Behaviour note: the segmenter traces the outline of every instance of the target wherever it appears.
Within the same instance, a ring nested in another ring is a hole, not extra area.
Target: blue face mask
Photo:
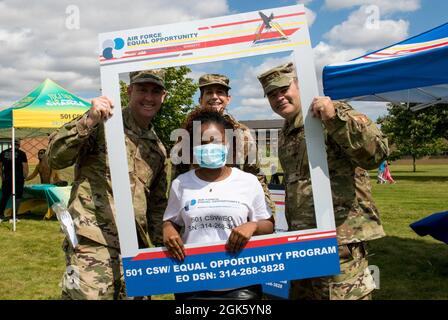
[[[228,151],[226,145],[220,144],[209,143],[204,145],[199,145],[193,148],[194,157],[201,168],[206,168],[215,169],[223,167],[226,163]]]

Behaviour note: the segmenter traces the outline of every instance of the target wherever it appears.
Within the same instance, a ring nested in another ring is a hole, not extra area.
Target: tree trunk
[[[415,174],[416,170],[416,158],[417,157],[413,156],[413,171]]]

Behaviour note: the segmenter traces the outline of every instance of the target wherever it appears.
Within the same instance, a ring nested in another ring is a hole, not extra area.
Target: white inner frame
[[[286,39],[268,44],[256,45],[246,42],[201,49],[193,49],[187,54],[183,50],[176,54],[155,54],[145,58],[137,57],[120,57],[110,60],[100,60],[101,66],[100,71],[101,75],[102,95],[110,97],[115,104],[115,111],[121,110],[119,80],[119,74],[140,70],[187,65],[232,59],[279,52],[292,51],[293,62],[296,66],[301,95],[301,102],[303,110],[306,141],[312,184],[317,228],[287,233],[293,235],[315,232],[335,231],[335,226],[326,152],[321,121],[311,116],[309,107],[314,97],[319,96],[312,49],[306,19],[304,5],[291,6],[262,10],[268,17],[272,12],[276,16],[289,16],[296,11],[304,14],[288,18],[289,23],[301,27]],[[115,112],[113,117],[106,124],[106,137],[109,161],[116,212],[116,224],[118,228],[122,257],[132,257],[144,252],[159,251],[163,248],[139,249],[138,245],[128,170],[126,150],[121,112]],[[164,35],[198,33],[197,38],[208,38],[217,36],[212,26],[204,29],[203,25],[213,25],[232,24],[232,21],[253,20],[260,18],[258,11],[190,22],[105,33],[99,35],[100,48],[106,40],[118,38],[126,39],[130,36],[141,34],[160,33]],[[241,32],[241,25],[235,25],[225,30],[236,33]],[[285,234],[276,234],[257,237],[262,238],[276,237]],[[142,50],[165,47],[164,46],[145,46]]]

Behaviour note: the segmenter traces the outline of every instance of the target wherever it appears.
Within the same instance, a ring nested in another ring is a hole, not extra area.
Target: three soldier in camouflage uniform
[[[209,106],[214,108],[223,113],[223,116],[232,124],[235,129],[236,141],[237,141],[236,150],[233,150],[234,156],[234,166],[246,172],[256,175],[264,190],[267,203],[274,215],[275,211],[275,206],[266,183],[266,179],[260,167],[256,143],[256,141],[250,132],[249,128],[236,120],[233,116],[226,112],[226,106],[231,102],[229,80],[226,76],[218,74],[204,74],[199,79],[200,96],[199,101],[199,108]],[[172,179],[175,179],[178,175],[189,171],[191,166],[188,164],[180,164],[173,167]]]
[[[336,276],[293,281],[291,288],[291,299],[369,299],[375,286],[368,268],[366,241],[380,238],[385,236],[378,212],[372,198],[370,181],[366,169],[376,168],[389,153],[387,140],[371,120],[345,103],[332,101],[327,97],[314,98],[310,109],[314,116],[320,118],[323,124],[332,193],[341,267],[341,274]],[[299,89],[293,63],[288,63],[272,69],[258,76],[273,111],[287,120],[279,136],[279,158],[285,174],[286,186],[285,212],[290,231],[316,228],[315,216],[308,159],[306,148]]]
[[[124,283],[122,273],[118,235],[115,219],[115,212],[105,138],[104,120],[112,115],[112,102],[106,97],[100,97],[92,100],[92,107],[87,113],[62,127],[50,137],[48,151],[49,163],[52,169],[61,169],[75,164],[75,175],[68,208],[74,222],[79,244],[76,248],[72,248],[66,239],[63,246],[65,252],[67,269],[63,277],[62,286],[62,299],[113,299],[124,298]],[[164,147],[151,126],[151,120],[159,110],[166,95],[163,70],[151,70],[131,73],[128,91],[130,99],[129,106],[122,111],[130,181],[138,238],[140,247],[148,247],[152,244],[163,245],[162,236],[162,217],[167,204],[166,152]]]

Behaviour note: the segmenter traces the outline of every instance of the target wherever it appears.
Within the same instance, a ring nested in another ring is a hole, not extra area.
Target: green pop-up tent
[[[34,129],[38,132],[38,128],[57,128],[86,112],[90,107],[89,103],[69,92],[51,80],[47,78],[43,83],[23,98],[13,104],[10,108],[0,111],[0,129],[11,128],[11,145],[14,146],[15,132],[15,128],[29,128]],[[13,179],[13,197],[12,201],[13,207],[13,230],[15,231],[16,227],[15,210],[15,161],[12,161]],[[12,158],[15,159],[15,149],[12,147]]]
[[[0,112],[0,128],[57,128],[87,111],[91,107],[89,103],[69,92],[51,80],[47,79],[26,96],[15,103],[10,107]]]

